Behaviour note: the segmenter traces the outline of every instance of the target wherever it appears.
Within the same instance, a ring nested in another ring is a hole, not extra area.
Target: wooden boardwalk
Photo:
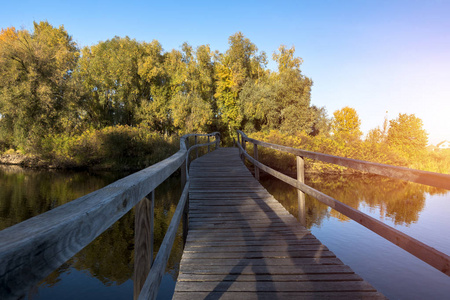
[[[253,177],[240,159],[236,148],[221,148],[194,161],[190,167],[189,231],[173,299],[344,299],[385,299],[382,295],[344,264],[291,215]]]

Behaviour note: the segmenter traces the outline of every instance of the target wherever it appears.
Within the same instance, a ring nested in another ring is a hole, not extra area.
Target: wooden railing
[[[411,169],[335,156],[307,151],[285,146],[278,145],[260,141],[248,137],[241,131],[237,131],[238,135],[238,140],[237,144],[240,150],[242,159],[247,158],[255,167],[255,177],[259,180],[259,169],[285,182],[298,190],[299,220],[305,226],[305,201],[304,192],[369,229],[442,272],[450,277],[450,257],[445,254],[387,225],[309,186],[304,183],[304,157],[313,159],[355,169],[366,172],[441,188],[450,189],[450,175]],[[292,178],[273,169],[265,165],[258,161],[258,146],[261,146],[296,155],[297,161],[297,179]],[[254,153],[253,157],[246,152],[246,142],[253,143]]]
[[[0,299],[19,299],[31,288],[96,238],[136,205],[134,297],[141,299],[155,299],[158,291],[181,218],[184,214],[184,232],[187,232],[187,207],[189,183],[187,169],[190,151],[197,149],[201,146],[208,146],[208,152],[211,146],[220,147],[220,134],[216,132],[211,134],[191,134],[183,136],[180,141],[180,150],[170,157],[158,163],[115,182],[103,188],[42,214],[0,231]],[[153,262],[153,209],[154,189],[181,167],[183,191],[175,212],[155,260]],[[200,144],[189,147],[189,138],[194,137],[196,145],[199,136],[208,137],[208,143]],[[209,142],[211,137],[215,137],[215,141]]]

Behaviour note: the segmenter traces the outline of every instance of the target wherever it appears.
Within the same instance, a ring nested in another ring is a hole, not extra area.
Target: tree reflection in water
[[[0,166],[0,230],[42,213],[103,187],[127,175],[127,173],[107,172],[96,173],[25,169],[14,166]],[[62,274],[70,274],[72,268],[101,281],[105,286],[120,285],[132,278],[134,266],[134,208],[101,235],[72,258],[56,270],[40,283],[40,288],[52,288],[61,281]],[[171,177],[156,189],[155,198],[154,240],[155,256],[164,237],[181,194],[180,177]],[[182,252],[182,235],[180,231],[177,235],[166,271],[175,280],[178,273],[178,267]],[[39,293],[36,288],[28,294],[32,298]]]
[[[379,211],[379,219],[389,219],[396,225],[409,225],[418,221],[419,215],[425,206],[426,193],[431,195],[438,194],[444,194],[448,191],[423,185],[372,175],[306,175],[305,183],[310,186],[354,208],[364,207],[370,211]],[[296,189],[268,175],[262,177],[261,182],[272,195],[283,204],[288,211],[295,216],[298,216],[297,192]],[[332,216],[344,221],[348,221],[350,219],[307,195],[306,198],[306,217],[307,227],[320,226],[325,217]]]

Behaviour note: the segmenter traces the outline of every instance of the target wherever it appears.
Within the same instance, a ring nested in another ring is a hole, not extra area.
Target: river
[[[450,293],[450,278],[422,262],[406,252],[363,227],[307,196],[307,227],[346,264],[390,299],[446,299]],[[388,224],[445,253],[450,254],[450,195],[448,191],[376,176],[306,176],[306,183],[319,190]],[[134,226],[134,210],[131,210],[109,229],[29,292],[28,299],[131,299],[133,294]],[[127,175],[123,173],[104,172],[100,173],[35,170],[11,166],[0,166],[0,230],[82,196]],[[181,193],[179,177],[171,177],[155,191],[155,251],[159,248]],[[179,231],[157,299],[166,299],[172,296],[182,251],[182,237]],[[264,176],[261,182],[293,215],[297,215],[297,195],[294,189],[275,179]]]

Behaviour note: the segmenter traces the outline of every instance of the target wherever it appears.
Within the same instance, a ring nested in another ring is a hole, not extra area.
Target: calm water
[[[391,299],[448,299],[450,292],[450,281],[448,277],[358,224],[339,214],[307,196],[307,227],[347,265]],[[445,253],[450,254],[450,195],[448,191],[372,176],[357,177],[353,176],[307,176],[307,184],[388,224]],[[29,299],[132,299],[133,289],[134,210],[132,210],[89,245],[48,277],[29,293]],[[42,171],[0,166],[0,230],[51,209],[111,183],[128,174],[48,171]],[[159,247],[181,194],[179,178],[170,178],[156,190],[155,207],[155,251]],[[178,234],[160,290],[159,299],[168,299],[173,294],[182,248],[182,234]],[[264,177],[261,182],[293,215],[297,216],[297,197],[296,190],[275,179]]]
[[[50,275],[37,286],[29,292],[28,299],[129,299],[133,299],[134,243],[134,208],[90,244]],[[0,230],[61,205],[107,185],[127,175],[126,173],[111,173],[105,172],[99,173],[33,170],[12,166],[0,166]],[[155,252],[158,250],[176,207],[181,193],[179,178],[170,178],[156,189],[155,198],[155,219],[154,223],[155,237]],[[166,299],[172,296],[178,271],[178,267],[182,251],[182,234],[178,233],[158,297],[160,299]]]
[[[357,273],[390,299],[450,299],[450,278],[362,226],[308,196],[306,203],[307,215],[307,225],[315,236]],[[376,176],[307,176],[306,183],[311,186],[413,237],[445,253],[450,255],[450,192],[417,184],[383,178]],[[261,182],[294,216],[298,215],[296,190],[276,179],[264,178]]]

